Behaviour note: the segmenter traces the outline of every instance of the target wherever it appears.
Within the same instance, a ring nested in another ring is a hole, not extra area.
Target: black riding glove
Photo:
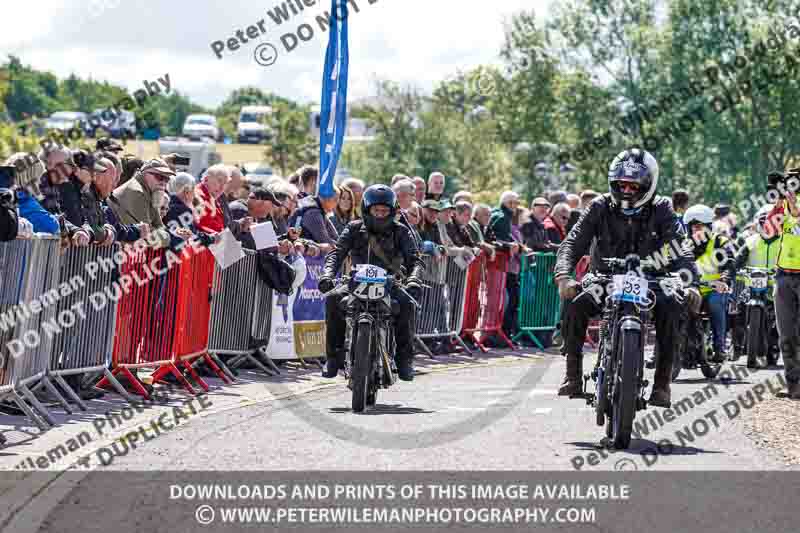
[[[318,281],[318,288],[323,294],[332,291],[335,287],[335,283],[333,279],[326,277],[321,277]]]
[[[421,281],[414,277],[411,277],[406,280],[406,292],[415,300],[419,303],[421,295],[422,290]]]

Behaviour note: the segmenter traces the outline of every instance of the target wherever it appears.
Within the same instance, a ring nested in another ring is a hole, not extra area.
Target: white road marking
[[[484,394],[497,396],[498,395],[513,395],[518,392],[524,392],[523,390],[515,389],[507,389],[503,390],[489,390]],[[557,389],[533,389],[528,392],[528,396],[553,395],[557,393]]]

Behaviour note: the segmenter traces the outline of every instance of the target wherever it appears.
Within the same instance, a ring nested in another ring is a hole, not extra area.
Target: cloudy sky
[[[141,87],[143,80],[154,80],[168,72],[173,87],[205,106],[217,106],[234,88],[251,85],[305,102],[318,102],[327,33],[322,31],[315,18],[331,7],[328,0],[5,0],[3,30],[0,34],[0,53],[17,55],[26,64],[53,72],[61,78],[71,73],[119,84],[133,91]],[[412,83],[429,91],[434,81],[478,64],[496,63],[503,40],[503,23],[519,10],[534,9],[539,17],[544,16],[553,0],[495,0],[488,2],[473,0],[353,0],[360,11],[350,11],[350,98],[369,96],[377,78]],[[314,35],[288,53],[281,37],[296,30],[304,22],[314,29]],[[221,60],[215,56],[210,43],[232,39],[240,28],[248,41],[233,52],[226,47]],[[262,41],[273,44],[278,54],[272,66],[259,66],[254,59],[255,50]],[[287,1],[305,6],[304,10],[278,26],[269,15],[276,7],[288,10]],[[253,40],[246,36],[247,27],[261,22],[266,31]]]

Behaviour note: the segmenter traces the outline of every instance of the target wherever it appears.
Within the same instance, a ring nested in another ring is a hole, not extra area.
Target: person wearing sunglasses
[[[161,159],[155,158],[146,162],[129,181],[118,187],[112,192],[108,199],[108,204],[116,217],[122,224],[147,224],[151,230],[150,240],[156,247],[165,248],[170,245],[170,238],[157,207],[157,191],[165,192],[169,182],[176,174],[168,164]]]
[[[566,375],[558,395],[583,398],[583,347],[589,320],[601,312],[603,306],[592,296],[600,292],[605,295],[605,287],[590,287],[580,294],[580,285],[570,277],[580,259],[591,252],[590,272],[609,274],[608,268],[603,260],[609,258],[623,258],[630,254],[635,254],[642,258],[654,258],[667,244],[675,243],[680,252],[668,263],[659,265],[662,272],[688,271],[693,286],[698,287],[699,275],[691,251],[680,246],[686,235],[673,211],[669,199],[656,195],[660,167],[655,158],[647,151],[634,147],[618,154],[609,167],[608,176],[609,192],[591,203],[558,249],[554,274],[564,306],[562,327],[566,356]],[[683,297],[673,293],[667,294],[656,287],[654,311],[659,355],[649,404],[668,408],[671,404],[670,382],[675,346]],[[694,289],[687,294],[687,299],[700,298]]]

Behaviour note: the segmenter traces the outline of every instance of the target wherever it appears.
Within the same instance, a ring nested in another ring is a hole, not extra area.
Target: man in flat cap
[[[130,180],[116,188],[110,196],[108,203],[119,221],[123,224],[138,224],[145,223],[149,225],[160,247],[167,247],[171,241],[156,206],[157,192],[166,190],[167,183],[175,176],[174,170],[163,160],[157,158],[147,161],[135,175]]]

